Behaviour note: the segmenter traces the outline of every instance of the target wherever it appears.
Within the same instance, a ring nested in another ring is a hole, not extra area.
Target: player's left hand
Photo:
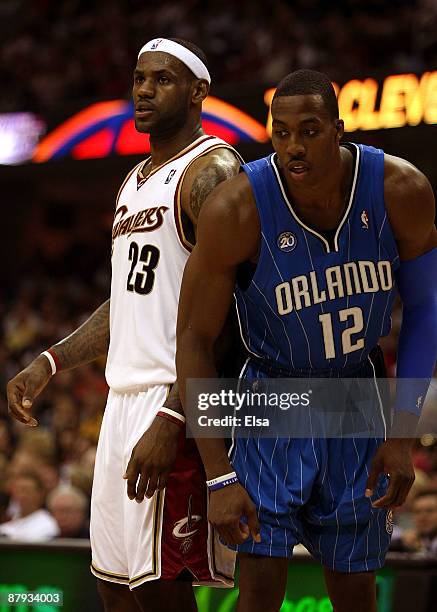
[[[371,470],[366,485],[365,497],[371,497],[376,489],[378,478],[380,474],[385,474],[389,475],[389,485],[385,495],[372,503],[372,507],[392,509],[403,504],[415,479],[414,469],[411,454],[412,440],[404,438],[389,438],[378,449],[373,459],[371,466]]]
[[[164,489],[176,458],[180,428],[168,420],[157,416],[150,427],[142,436],[134,447],[123,478],[127,479],[127,494],[130,500],[134,499],[139,503],[143,501],[144,497],[151,498],[157,490]]]

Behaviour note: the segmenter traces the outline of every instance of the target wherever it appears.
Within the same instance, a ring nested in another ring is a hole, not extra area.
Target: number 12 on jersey
[[[155,278],[155,270],[159,262],[160,252],[158,248],[149,244],[144,245],[141,250],[136,242],[131,242],[129,246],[129,259],[132,263],[127,280],[127,290],[133,292],[143,295],[149,294],[153,289]],[[137,269],[137,264],[140,264]]]
[[[359,338],[352,342],[352,335],[359,333],[363,330],[364,324],[362,309],[358,307],[353,307],[347,309],[339,310],[338,315],[340,322],[346,322],[352,318],[352,325],[343,330],[341,335],[342,351],[344,355],[364,348],[364,338]],[[333,329],[332,313],[319,314],[319,320],[322,326],[326,359],[332,359],[336,357]]]

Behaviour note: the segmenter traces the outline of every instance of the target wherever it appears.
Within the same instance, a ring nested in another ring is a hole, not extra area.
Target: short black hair
[[[332,119],[339,119],[339,114],[338,103],[334,88],[331,81],[327,75],[317,71],[306,69],[300,69],[289,74],[281,80],[277,87],[273,100],[277,97],[284,96],[307,95],[321,95],[326,108]]]
[[[208,64],[206,55],[198,46],[189,41],[183,39],[175,38],[168,38],[168,40],[175,42],[186,48],[198,57],[205,65],[209,71]]]

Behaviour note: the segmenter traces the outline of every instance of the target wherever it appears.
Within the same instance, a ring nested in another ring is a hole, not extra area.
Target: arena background
[[[17,513],[23,494],[23,474],[36,473],[46,496],[60,484],[74,487],[86,496],[86,511],[75,534],[85,535],[95,449],[107,390],[103,375],[104,363],[96,363],[75,371],[57,375],[34,408],[41,427],[31,431],[7,418],[5,383],[37,354],[70,332],[110,295],[110,236],[116,192],[126,173],[148,150],[148,138],[134,133],[130,95],[132,72],[138,50],[152,36],[173,36],[189,39],[205,50],[214,84],[203,117],[205,131],[221,136],[236,146],[247,161],[269,153],[269,106],[274,84],[292,69],[307,67],[327,72],[338,88],[341,113],[346,122],[347,140],[378,146],[417,165],[437,188],[437,0],[302,0],[259,3],[188,0],[178,2],[47,0],[2,0],[0,7],[0,183],[1,187],[0,400],[0,526]],[[427,548],[407,541],[415,526],[414,497],[422,489],[433,489],[437,509],[437,432],[431,431],[417,443],[415,452],[416,482],[405,507],[395,517],[400,552],[392,552],[387,569],[379,576],[379,610],[409,610],[413,600],[417,612],[432,610],[437,603],[437,559],[433,561]],[[88,542],[75,538],[73,548],[57,538],[43,544],[18,545],[0,535],[0,595],[13,584],[24,590],[64,589],[65,610],[98,610],[93,581],[88,571]],[[330,610],[318,570],[304,554],[291,572],[284,612]],[[232,610],[235,596],[199,591],[200,612]],[[395,309],[392,334],[384,342],[389,373],[394,374],[400,311]],[[78,494],[64,511],[77,514]],[[436,391],[428,396],[428,407],[436,408]],[[0,602],[0,611],[11,609]],[[52,607],[18,608],[48,610]]]

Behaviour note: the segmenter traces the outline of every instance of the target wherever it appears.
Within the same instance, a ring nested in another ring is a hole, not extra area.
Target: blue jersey
[[[243,166],[252,187],[260,219],[261,239],[259,260],[250,284],[245,289],[241,281],[235,292],[242,335],[250,357],[241,376],[248,380],[276,377],[358,377],[375,378],[375,350],[379,337],[388,333],[394,292],[394,273],[399,264],[399,257],[384,205],[384,153],[368,146],[347,145],[354,154],[355,162],[350,196],[341,222],[329,238],[305,224],[296,213],[280,175],[275,154]],[[261,544],[249,539],[237,550],[267,556],[290,557],[295,543],[301,542],[323,565],[340,572],[357,572],[375,570],[383,565],[392,529],[391,513],[383,508],[374,508],[364,492],[375,452],[383,440],[375,438],[289,438],[239,437],[237,431],[231,451],[231,460],[239,479],[255,504],[261,527]],[[387,477],[381,476],[372,501],[384,495],[387,489]],[[375,379],[375,402],[381,403]]]
[[[242,336],[249,354],[288,371],[300,370],[314,372],[340,370],[364,361],[381,336],[390,331],[390,316],[394,295],[394,273],[399,265],[399,257],[384,203],[384,154],[382,150],[362,145],[347,145],[354,154],[353,180],[349,199],[343,216],[330,242],[324,235],[305,224],[295,211],[279,172],[276,154],[244,165],[255,199],[261,225],[261,242],[259,260],[250,285],[245,289],[238,287],[235,292]]]

